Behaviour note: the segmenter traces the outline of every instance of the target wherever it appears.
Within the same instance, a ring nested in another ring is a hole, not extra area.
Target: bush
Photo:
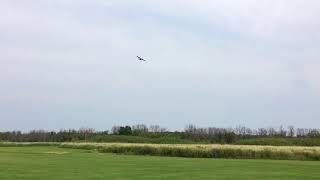
[[[232,144],[243,145],[263,145],[282,146],[320,146],[320,139],[318,138],[282,138],[276,137],[278,138],[257,138],[241,139],[237,141],[234,143]]]
[[[158,137],[152,138],[136,136],[132,136],[116,135],[99,135],[91,138],[89,141],[94,142],[109,142],[128,143],[145,143],[164,144],[189,144],[194,143],[194,142],[187,140],[181,139],[174,137]]]

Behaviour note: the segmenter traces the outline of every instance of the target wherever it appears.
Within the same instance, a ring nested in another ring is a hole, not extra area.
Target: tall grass
[[[189,145],[149,144],[137,144],[115,143],[64,143],[59,146],[66,148],[91,149],[95,149],[99,152],[104,153],[114,153],[127,154],[142,155],[165,156],[183,157],[198,158],[225,158],[248,159],[267,159],[290,160],[320,160],[320,147],[290,147],[260,146],[238,145]]]

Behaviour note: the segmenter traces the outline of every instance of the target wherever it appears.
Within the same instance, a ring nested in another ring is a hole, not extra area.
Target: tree
[[[119,131],[119,135],[132,135],[132,131],[130,126],[126,126],[124,127],[120,127]]]
[[[111,130],[112,134],[119,134],[120,126],[113,126]]]
[[[160,132],[161,129],[159,125],[150,125],[149,130],[152,132]]]
[[[278,135],[282,137],[285,137],[287,133],[285,129],[284,129],[282,125],[279,127],[279,131]]]
[[[79,132],[82,137],[80,138],[83,138],[86,143],[87,139],[88,138],[94,133],[94,129],[90,128],[81,128],[80,127]]]
[[[306,135],[305,130],[304,128],[297,128],[296,135],[297,133],[297,137],[304,137]]]
[[[256,135],[261,136],[267,136],[268,132],[267,129],[263,128],[259,128],[258,130],[258,134]]]
[[[295,131],[294,126],[290,126],[292,125],[288,126],[288,135],[289,137],[293,137],[295,135]]]
[[[144,134],[148,132],[148,127],[146,125],[142,124],[139,124],[132,126],[132,133],[135,135],[139,135]]]
[[[197,128],[196,127],[195,125],[191,124],[187,125],[187,127],[185,128],[185,132],[189,134],[194,134],[195,133]]]
[[[277,135],[277,133],[275,129],[271,127],[272,128],[268,128],[268,135],[273,137]]]
[[[313,129],[309,130],[309,131],[308,135],[307,133],[308,137],[320,137],[320,133],[318,129]]]

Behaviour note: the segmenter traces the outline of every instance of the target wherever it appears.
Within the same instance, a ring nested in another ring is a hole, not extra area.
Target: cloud
[[[239,123],[255,126],[283,123],[305,124],[298,118],[308,117],[308,124],[313,124],[315,119],[320,116],[314,106],[318,104],[319,92],[317,69],[319,65],[319,5],[318,1],[280,0],[256,1],[250,0],[204,1],[130,1],[126,0],[62,1],[18,1],[6,0],[1,2],[0,11],[0,83],[3,88],[0,89],[0,106],[8,108],[2,116],[19,124],[23,122],[27,128],[32,128],[49,114],[47,121],[53,124],[54,119],[59,119],[62,127],[72,125],[101,127],[99,124],[109,127],[117,122],[157,123],[176,128],[180,128],[190,121],[204,125],[215,123],[222,126],[233,126]],[[142,56],[149,61],[143,65],[135,60],[136,55]],[[4,123],[6,128],[15,128],[14,124]],[[63,125],[63,119],[69,118],[71,122]],[[36,114],[37,109],[44,111],[40,116]],[[30,126],[26,125],[25,121],[30,121]]]
[[[320,25],[318,19],[320,15],[319,11],[320,3],[315,0],[313,0],[306,2],[298,0],[287,1],[289,0],[267,0],[263,1],[259,0],[250,0],[238,1],[234,0],[220,1],[190,1],[155,1],[149,2],[152,10],[155,10],[163,14],[173,15],[173,17],[184,18],[201,21],[212,25],[212,27],[219,26],[227,30],[237,32],[251,36],[266,39],[282,36],[286,36],[298,33],[304,33],[301,35],[305,35],[306,31],[310,33],[317,33]]]

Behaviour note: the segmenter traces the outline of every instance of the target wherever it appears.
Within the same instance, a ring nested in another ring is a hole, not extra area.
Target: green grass
[[[0,180],[10,179],[51,180],[51,179],[68,180],[74,179],[79,180],[131,179],[131,180],[146,179],[179,179],[183,180],[188,179],[280,179],[320,179],[320,162],[318,161],[255,160],[240,160],[181,158],[166,157],[117,155],[86,150],[74,149],[69,149],[54,147],[38,147],[34,146],[32,147],[0,147]]]
[[[89,141],[94,142],[109,142],[128,143],[144,143],[163,144],[193,144],[197,143],[189,140],[183,139],[182,139],[178,137],[165,137],[167,136],[161,137],[156,137],[152,138],[148,137],[132,136],[118,135],[98,135],[89,139]]]
[[[242,145],[263,145],[282,146],[320,146],[320,139],[318,138],[289,138],[291,137],[281,138],[283,137],[273,138],[267,137],[263,138],[259,137],[260,138],[253,138],[245,139],[241,139],[233,143],[233,144]]]

